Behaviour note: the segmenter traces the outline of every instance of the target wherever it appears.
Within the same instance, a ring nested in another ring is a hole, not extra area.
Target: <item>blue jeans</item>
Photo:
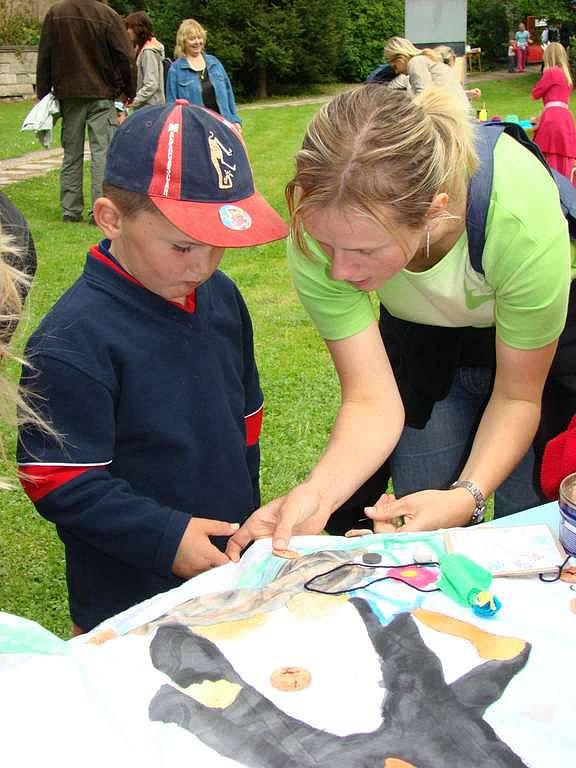
[[[449,394],[445,399],[435,403],[430,419],[422,430],[405,426],[399,442],[390,459],[391,473],[395,492],[398,497],[421,490],[446,488],[457,479],[468,457],[477,427],[492,389],[492,370],[486,367],[465,367],[457,369]],[[542,503],[542,499],[535,490],[533,481],[534,463],[534,452],[532,447],[510,476],[500,485],[495,494],[495,517],[502,517]]]

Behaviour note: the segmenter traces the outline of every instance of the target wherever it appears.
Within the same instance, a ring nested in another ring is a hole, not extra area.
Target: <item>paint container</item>
[[[560,485],[559,494],[560,519],[559,536],[560,541],[568,554],[576,555],[576,473],[572,473],[563,479]]]

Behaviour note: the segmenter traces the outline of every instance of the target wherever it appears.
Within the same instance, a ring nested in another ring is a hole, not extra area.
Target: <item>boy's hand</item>
[[[173,573],[181,578],[188,579],[210,568],[230,562],[229,557],[212,544],[209,538],[211,536],[230,536],[238,530],[239,525],[226,522],[203,518],[192,518],[189,522],[177,550],[172,569]]]
[[[318,534],[323,530],[328,519],[329,511],[323,512],[318,494],[310,490],[309,486],[305,483],[296,487],[285,496],[275,499],[254,512],[228,542],[226,553],[232,561],[237,562],[243,549],[252,541],[259,538],[272,537],[272,548],[283,550],[288,548],[290,535]]]

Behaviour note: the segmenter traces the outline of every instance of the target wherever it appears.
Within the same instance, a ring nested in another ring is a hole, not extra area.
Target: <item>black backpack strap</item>
[[[500,121],[482,123],[478,126],[476,148],[479,158],[479,167],[469,183],[466,222],[470,261],[475,271],[483,275],[482,256],[485,243],[485,229],[490,200],[494,169],[493,154],[496,143],[500,135],[504,132],[512,137],[536,157],[553,177],[558,188],[563,212],[568,221],[571,239],[576,239],[576,191],[568,179],[550,168],[540,149],[528,136],[522,127],[516,123]]]
[[[559,190],[561,207],[568,224],[570,239],[576,241],[576,189],[568,178],[554,169],[550,168],[551,173]]]
[[[482,123],[477,127],[476,148],[479,160],[479,165],[469,184],[466,217],[466,225],[468,240],[468,251],[471,264],[476,272],[483,274],[482,258],[485,242],[485,232],[493,179],[494,163],[493,156],[494,148],[499,137],[506,127],[501,123]]]

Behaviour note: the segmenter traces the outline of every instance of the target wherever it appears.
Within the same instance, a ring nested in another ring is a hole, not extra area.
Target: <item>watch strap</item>
[[[458,480],[450,485],[450,489],[461,488],[465,489],[474,497],[476,505],[468,525],[474,525],[483,522],[486,510],[486,503],[484,495],[477,485],[471,481],[465,480]]]

